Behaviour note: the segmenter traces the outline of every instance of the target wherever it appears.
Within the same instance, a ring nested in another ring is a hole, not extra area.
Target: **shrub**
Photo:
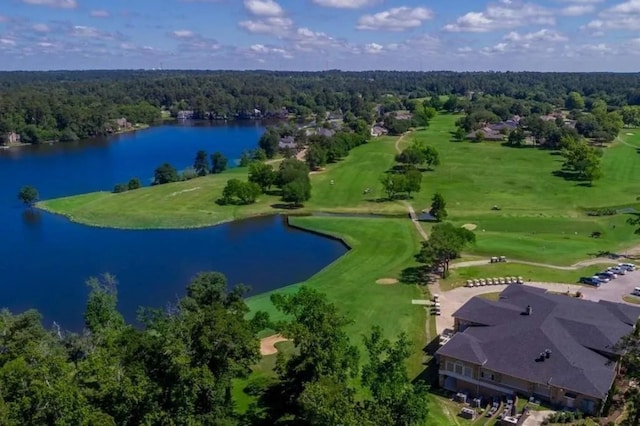
[[[182,173],[182,179],[185,180],[190,180],[195,178],[199,176],[198,175],[196,171],[193,167],[187,167]]]
[[[618,212],[614,209],[610,208],[600,208],[595,210],[589,211],[586,214],[589,216],[610,216],[618,214],[616,213]]]
[[[127,185],[120,183],[118,184],[116,184],[113,191],[115,193],[119,193],[126,192],[128,189]]]
[[[139,179],[137,178],[138,177],[130,179],[130,180],[127,185],[127,189],[129,190],[133,190],[137,189],[141,187],[141,183]]]

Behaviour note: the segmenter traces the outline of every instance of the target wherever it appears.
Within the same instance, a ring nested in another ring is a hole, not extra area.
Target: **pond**
[[[119,308],[127,320],[134,321],[138,306],[162,307],[174,302],[184,294],[185,284],[199,271],[217,270],[226,274],[231,285],[242,283],[252,287],[252,295],[305,280],[346,252],[346,247],[340,242],[288,227],[284,217],[275,216],[228,223],[209,228],[190,230],[154,230],[136,231],[95,228],[73,223],[64,218],[39,211],[28,211],[17,201],[17,192],[22,185],[30,184],[38,188],[43,199],[98,190],[110,190],[115,184],[136,176],[148,183],[156,166],[166,161],[181,169],[191,165],[198,150],[221,151],[230,159],[237,159],[244,150],[254,148],[263,128],[259,123],[235,123],[231,125],[166,125],[135,133],[79,143],[20,148],[0,151],[0,179],[3,189],[0,193],[0,304],[16,313],[33,307],[43,314],[47,326],[56,321],[64,328],[77,330],[81,328],[87,293],[86,278],[108,272],[118,278]]]

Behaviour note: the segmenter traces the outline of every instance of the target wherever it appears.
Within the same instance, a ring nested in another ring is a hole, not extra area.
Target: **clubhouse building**
[[[456,392],[464,392],[473,397],[499,397],[517,395],[538,399],[559,407],[577,410],[590,414],[598,414],[617,375],[619,354],[614,347],[619,340],[633,330],[640,316],[640,307],[604,301],[592,302],[569,296],[548,293],[543,289],[521,285],[510,285],[500,295],[500,301],[495,301],[474,297],[453,314],[456,334],[435,353],[439,366],[439,383],[442,388]]]

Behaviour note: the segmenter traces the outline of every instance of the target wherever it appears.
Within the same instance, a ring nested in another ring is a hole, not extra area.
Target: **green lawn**
[[[48,211],[66,216],[72,220],[89,225],[132,229],[204,227],[227,221],[255,216],[289,212],[281,207],[280,197],[273,195],[262,195],[256,204],[245,206],[220,206],[215,203],[229,179],[235,178],[246,180],[247,168],[236,168],[217,175],[212,175],[182,182],[143,188],[133,191],[118,194],[102,192],[72,196],[40,202],[38,206]],[[324,172],[311,174],[312,188],[312,198],[303,209],[297,209],[296,214],[314,211],[370,213],[401,215],[406,213],[406,208],[397,202],[380,203],[375,200],[382,195],[382,187],[378,177],[394,163],[396,138],[384,137],[373,140],[367,144],[354,149],[347,158],[338,163],[329,165]],[[373,191],[364,196],[363,190],[370,187]]]
[[[450,275],[444,280],[440,281],[441,288],[446,291],[456,287],[464,286],[467,279],[493,278],[497,278],[509,276],[522,276],[525,281],[566,283],[569,284],[577,284],[580,277],[587,276],[591,276],[605,268],[601,265],[593,265],[575,270],[563,270],[512,263],[498,263],[478,266],[450,269]]]
[[[410,364],[411,375],[420,373],[422,357],[419,347],[424,344],[426,315],[424,309],[411,304],[411,300],[422,296],[421,291],[417,286],[409,284],[381,285],[375,282],[381,278],[398,278],[404,268],[415,265],[413,258],[419,247],[419,237],[410,221],[399,219],[374,219],[319,217],[291,217],[291,223],[312,230],[342,237],[352,248],[348,253],[305,282],[283,288],[278,292],[294,292],[301,284],[308,285],[325,293],[330,301],[354,321],[346,330],[357,345],[361,343],[363,335],[368,334],[374,325],[382,326],[385,337],[393,339],[401,332],[407,333],[416,347],[415,355]],[[274,320],[282,318],[269,301],[271,293],[265,293],[249,298],[247,302],[252,311],[262,310],[270,313]]]

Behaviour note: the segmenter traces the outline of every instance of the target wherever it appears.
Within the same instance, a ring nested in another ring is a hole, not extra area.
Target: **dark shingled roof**
[[[480,365],[493,371],[539,384],[548,384],[602,399],[607,395],[615,376],[615,366],[604,354],[615,355],[614,346],[620,338],[629,333],[640,316],[640,308],[624,304],[602,301],[596,303],[566,296],[551,294],[542,289],[521,285],[510,285],[502,292],[499,302],[474,297],[452,315],[458,319],[477,324],[453,336],[448,343],[438,350],[437,354]],[[539,354],[547,349],[551,351],[551,356],[543,361],[537,361]],[[531,315],[524,314],[528,305],[533,309]]]

